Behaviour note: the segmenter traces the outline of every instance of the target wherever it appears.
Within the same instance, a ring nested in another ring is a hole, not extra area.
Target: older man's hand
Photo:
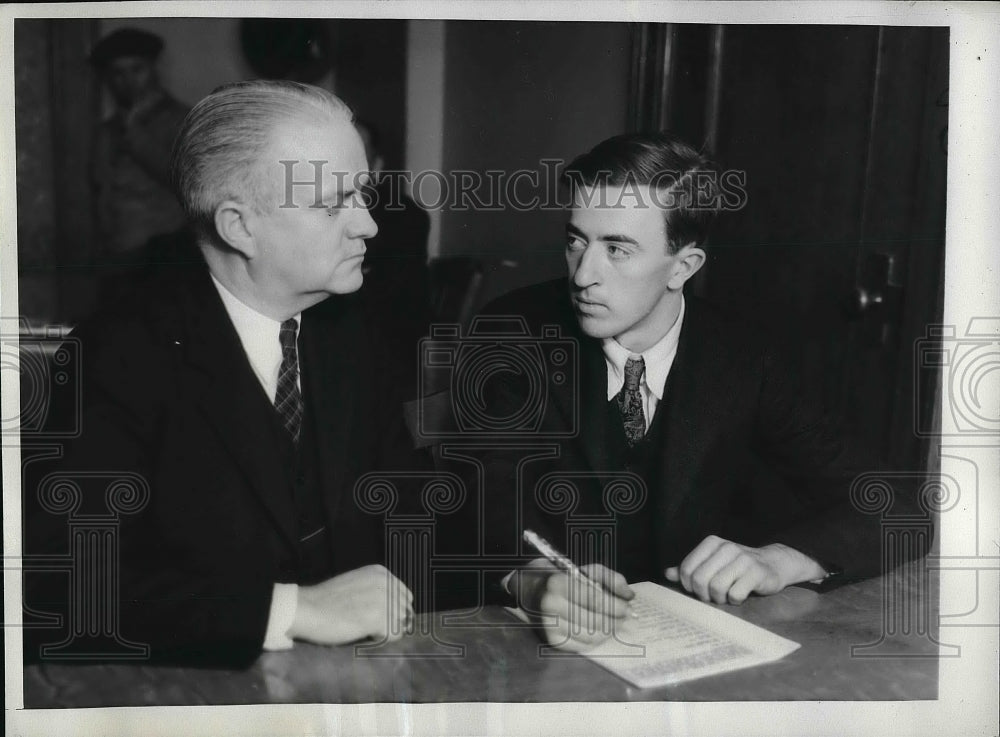
[[[370,565],[338,575],[316,585],[299,587],[295,618],[287,634],[293,638],[326,645],[343,644],[369,638],[377,641],[398,639],[405,632],[407,619],[412,616],[412,594],[402,582],[381,565]]]

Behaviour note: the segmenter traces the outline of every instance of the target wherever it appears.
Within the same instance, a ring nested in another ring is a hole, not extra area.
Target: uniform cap
[[[149,32],[133,28],[124,28],[115,31],[99,41],[94,47],[89,57],[90,63],[97,67],[103,67],[115,59],[128,56],[144,57],[152,60],[156,58],[162,50],[163,42],[159,36]]]

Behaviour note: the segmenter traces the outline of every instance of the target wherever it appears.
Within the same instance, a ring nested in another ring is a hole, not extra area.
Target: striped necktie
[[[279,336],[282,352],[282,360],[280,366],[274,405],[285,428],[294,442],[298,442],[300,433],[303,413],[303,403],[297,380],[299,371],[296,345],[298,324],[292,317],[281,324]]]
[[[624,369],[625,378],[623,387],[617,398],[619,408],[622,417],[627,443],[630,448],[640,441],[645,433],[646,427],[640,385],[645,368],[643,357],[637,359],[629,358],[626,363]]]

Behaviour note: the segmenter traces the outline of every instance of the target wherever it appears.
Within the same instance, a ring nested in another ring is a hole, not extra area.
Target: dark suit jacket
[[[154,658],[246,663],[261,651],[274,583],[294,581],[297,532],[289,469],[278,459],[271,405],[252,369],[204,264],[181,268],[76,331],[82,349],[82,434],[69,443],[54,472],[80,480],[84,499],[78,513],[109,514],[103,492],[109,478],[137,473],[149,483],[150,501],[137,513],[120,515],[120,633],[130,641],[149,644]],[[360,510],[352,497],[354,482],[367,470],[426,470],[428,460],[416,454],[403,422],[392,363],[382,360],[375,332],[362,315],[355,295],[332,298],[303,313],[299,339],[303,397],[316,420],[324,509],[332,535],[334,564],[338,573],[383,560],[383,519]],[[27,554],[66,554],[68,534],[67,519],[36,505],[38,484],[51,467],[43,463],[26,475]],[[38,574],[27,581],[28,604],[39,611],[59,610],[66,603],[66,577]],[[32,633],[39,642],[58,640],[58,635],[41,629]]]
[[[688,297],[677,353],[653,421],[660,443],[651,452],[645,500],[630,512],[627,494],[617,500],[618,553],[614,563],[621,570],[661,576],[665,567],[678,564],[709,533],[754,546],[780,541],[816,559],[829,569],[842,570],[839,581],[881,573],[879,517],[855,511],[849,500],[850,483],[858,470],[872,471],[876,466],[850,453],[840,433],[798,383],[794,371],[770,349],[760,333],[721,314],[703,301]],[[582,334],[572,309],[564,279],[515,291],[491,304],[484,314],[522,316],[536,337],[546,325],[559,326],[561,338],[576,343],[580,366],[565,380],[554,380],[560,372],[547,368],[547,384],[541,394],[547,404],[533,437],[538,447],[555,441],[558,457],[534,461],[524,466],[517,487],[523,510],[523,526],[536,525],[559,544],[566,544],[568,526],[581,523],[581,515],[594,515],[595,527],[609,512],[607,482],[624,470],[611,459],[605,361],[600,342]],[[526,402],[526,383],[504,380],[490,394],[496,416],[509,417]],[[515,455],[498,452],[491,457],[488,489],[508,489],[516,472]],[[518,522],[511,522],[514,498],[491,496],[491,514],[505,541],[517,535]],[[628,533],[644,520],[652,524],[652,559],[630,560]],[[577,490],[577,505],[559,509],[558,489],[548,482],[568,478]]]

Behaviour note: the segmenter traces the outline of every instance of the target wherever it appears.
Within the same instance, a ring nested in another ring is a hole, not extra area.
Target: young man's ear
[[[249,259],[255,258],[257,252],[256,243],[253,236],[253,213],[251,209],[242,203],[232,200],[226,200],[219,204],[215,211],[214,223],[217,234],[228,245]]]
[[[681,290],[686,282],[697,273],[704,264],[707,257],[704,250],[692,243],[681,248],[675,255],[675,265],[670,279],[668,283],[669,288],[673,290]]]

